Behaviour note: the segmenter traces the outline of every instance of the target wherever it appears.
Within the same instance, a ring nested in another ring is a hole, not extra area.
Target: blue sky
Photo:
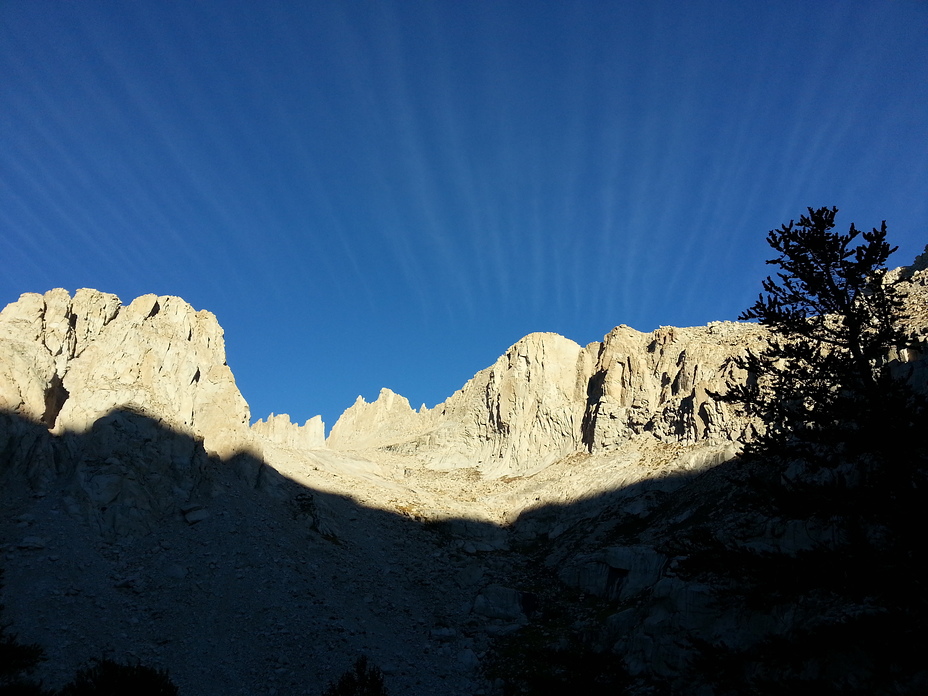
[[[765,233],[814,206],[836,205],[840,227],[888,225],[898,265],[909,262],[928,244],[928,3],[916,0],[731,2],[638,0],[606,2],[360,1],[305,2],[218,0],[187,2],[92,0],[0,0],[0,304],[55,287],[90,287],[118,294],[126,302],[143,293],[173,294],[217,315],[226,332],[228,360],[256,419],[274,411],[301,421],[319,412],[329,427],[358,394],[371,401],[383,385],[429,407],[441,401],[528,332],[554,330],[585,345],[623,323],[642,330],[734,318],[753,301],[768,270]]]

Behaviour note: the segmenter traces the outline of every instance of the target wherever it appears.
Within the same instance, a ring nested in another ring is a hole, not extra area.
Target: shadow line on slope
[[[642,516],[621,513],[624,504],[651,495],[658,505],[668,492],[696,478],[696,474],[645,481],[570,505],[547,505],[525,512],[510,528],[458,518],[431,525],[400,514],[360,505],[347,496],[315,490],[277,473],[254,452],[238,451],[225,461],[207,455],[200,440],[135,411],[115,410],[97,420],[86,433],[50,434],[45,425],[0,412],[0,471],[6,515],[0,522],[0,540],[7,550],[7,613],[22,638],[46,646],[50,658],[41,675],[52,683],[65,680],[87,660],[101,656],[141,661],[168,668],[185,693],[250,693],[256,683],[273,685],[282,693],[303,693],[306,684],[322,686],[347,668],[361,652],[386,669],[391,689],[398,693],[431,695],[448,683],[471,684],[478,656],[489,648],[496,630],[519,621],[512,608],[475,612],[475,602],[488,586],[521,587],[529,571],[528,559],[542,549],[566,557],[586,546],[609,542],[618,528],[640,525]],[[525,594],[521,608],[530,615],[540,610]]]

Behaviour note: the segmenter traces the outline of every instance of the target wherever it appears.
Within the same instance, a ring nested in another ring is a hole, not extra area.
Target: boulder
[[[474,601],[473,612],[491,619],[496,619],[504,621],[521,623],[527,621],[526,611],[523,606],[523,594],[517,590],[500,585],[495,584],[485,587]]]
[[[667,560],[666,556],[647,546],[632,546],[610,547],[597,552],[578,556],[560,570],[559,575],[564,582],[585,592],[611,600],[625,600],[639,593],[652,588],[660,579]]]

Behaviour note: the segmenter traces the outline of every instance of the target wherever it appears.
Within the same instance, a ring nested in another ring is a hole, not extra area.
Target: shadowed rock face
[[[347,467],[315,481],[315,488],[281,476],[258,456],[244,452],[223,461],[207,456],[201,441],[144,415],[121,409],[99,418],[87,432],[54,435],[43,425],[0,411],[0,545],[4,559],[4,619],[24,642],[40,644],[48,657],[35,674],[47,687],[58,688],[91,660],[106,656],[123,663],[139,662],[167,669],[184,694],[209,696],[315,692],[334,680],[362,653],[387,673],[391,692],[422,696],[476,693],[475,648],[488,645],[488,637],[465,637],[457,627],[463,626],[484,572],[461,578],[458,572],[474,563],[463,551],[451,554],[442,537],[410,517],[357,504],[358,484],[347,481],[352,497],[326,492],[327,485],[354,477]],[[27,484],[19,469],[39,451],[47,454],[40,464],[53,474],[40,491]],[[373,491],[390,483],[381,479],[368,487]]]

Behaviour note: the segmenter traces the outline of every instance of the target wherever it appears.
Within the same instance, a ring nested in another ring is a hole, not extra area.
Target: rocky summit
[[[319,694],[363,654],[384,671],[389,694],[417,696],[515,693],[507,681],[534,654],[610,655],[629,676],[648,674],[672,686],[686,672],[701,641],[751,645],[782,630],[789,617],[719,603],[717,586],[677,572],[691,554],[684,540],[697,523],[731,547],[791,555],[840,543],[837,527],[737,511],[738,453],[762,425],[712,396],[745,377],[735,358],[767,341],[765,330],[755,324],[723,322],[643,333],[622,325],[587,347],[552,333],[529,334],[437,407],[414,410],[405,398],[385,388],[372,404],[359,398],[335,423],[327,440],[319,417],[300,425],[274,413],[250,426],[251,415],[225,360],[223,332],[214,316],[175,297],[146,295],[124,305],[116,296],[84,288],[72,294],[59,289],[23,296],[0,312],[0,491],[4,618],[21,641],[40,645],[47,655],[34,676],[57,689],[88,661],[104,657],[166,669],[183,694]],[[906,329],[922,348],[928,335],[928,272],[917,266],[894,272],[906,298]],[[917,349],[886,356],[906,380],[925,389],[928,370]]]

